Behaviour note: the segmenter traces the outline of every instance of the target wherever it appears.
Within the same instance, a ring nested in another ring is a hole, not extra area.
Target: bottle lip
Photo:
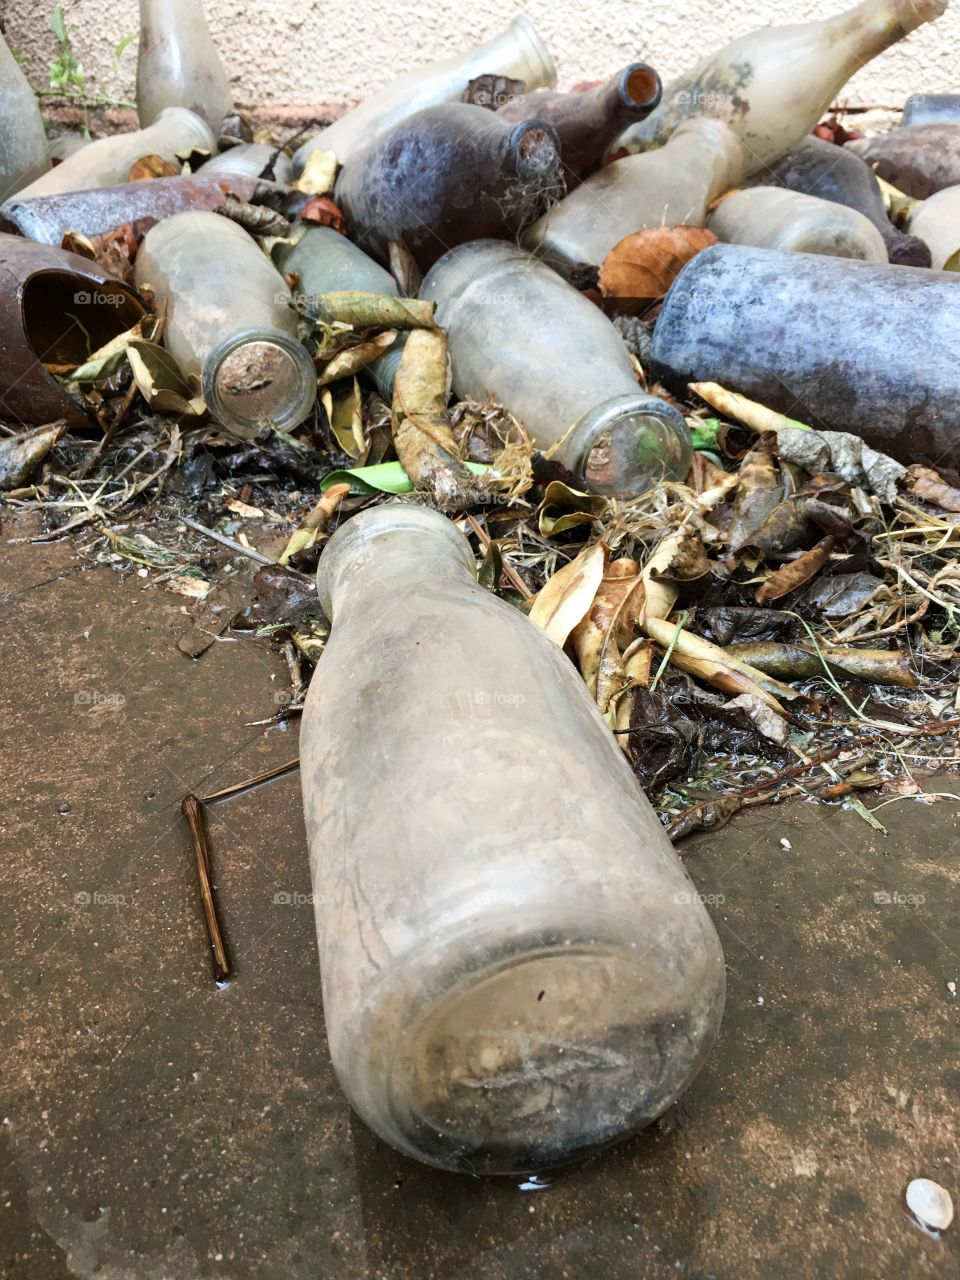
[[[663,87],[660,76],[654,68],[643,62],[634,62],[624,68],[618,76],[618,90],[621,104],[632,113],[650,114],[659,105],[662,97]]]
[[[316,574],[318,598],[326,616],[332,620],[332,590],[334,582],[343,565],[376,540],[400,533],[419,533],[441,541],[452,551],[472,577],[476,577],[476,561],[467,539],[448,518],[433,509],[409,502],[391,501],[358,513],[336,531],[323,551]]]
[[[211,351],[204,362],[201,374],[201,394],[211,414],[226,426],[246,430],[268,424],[282,430],[290,430],[302,423],[314,406],[317,394],[316,370],[312,358],[296,337],[278,328],[264,327],[244,329],[231,335]],[[219,388],[219,375],[225,361],[237,350],[251,344],[262,344],[274,347],[291,362],[297,379],[296,393],[281,410],[268,418],[253,418],[237,413],[234,406],[228,403]]]
[[[603,434],[636,418],[656,420],[667,435],[672,433],[675,438],[677,458],[663,460],[663,475],[670,479],[682,479],[686,476],[692,454],[692,440],[684,416],[663,400],[639,390],[612,398],[596,406],[581,418],[571,432],[564,447],[564,451],[577,473],[585,475],[591,453]],[[629,476],[624,475],[619,482],[608,485],[591,485],[591,491],[620,497],[641,492],[643,488],[631,484]],[[648,488],[657,478],[644,469],[644,482]]]
[[[539,35],[531,20],[524,14],[520,14],[510,23],[510,28],[516,35],[519,42],[525,45],[527,53],[538,63],[541,74],[546,84],[553,85],[557,80],[557,71],[555,61]]]
[[[507,146],[508,153],[512,158],[517,175],[522,178],[533,179],[556,173],[561,166],[561,145],[559,137],[553,126],[537,118],[532,118],[516,123],[509,136]]]

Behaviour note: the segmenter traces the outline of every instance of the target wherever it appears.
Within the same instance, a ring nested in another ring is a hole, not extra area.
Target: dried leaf
[[[596,542],[587,547],[572,561],[552,575],[533,601],[529,616],[554,642],[563,647],[574,628],[587,614],[603,579],[608,553],[607,544]]]
[[[304,520],[300,527],[294,532],[278,562],[286,566],[292,556],[314,545],[326,535],[329,522],[341,505],[344,499],[350,492],[350,483],[339,483],[329,487]]]
[[[956,513],[960,511],[960,491],[949,484],[933,469],[914,464],[908,471],[908,489],[914,496],[938,506],[947,511]]]
[[[608,307],[620,313],[636,312],[663,298],[682,269],[696,254],[717,242],[717,237],[707,229],[689,226],[650,228],[627,236],[610,250],[599,269],[600,288]]]
[[[561,481],[551,481],[545,488],[544,495],[538,514],[538,525],[540,533],[545,537],[551,537],[578,526],[592,523],[605,505],[602,498],[573,489]]]
[[[751,720],[765,737],[781,745],[786,741],[788,733],[788,723],[783,717],[771,708],[766,700],[748,693],[743,693],[726,704],[727,709],[741,708],[746,711]]]
[[[826,535],[814,547],[797,558],[784,564],[772,573],[754,594],[758,604],[765,604],[779,599],[807,583],[824,565],[835,543],[834,535]]]
[[[206,405],[182,373],[170,353],[157,344],[140,339],[128,343],[126,353],[137,386],[150,408],[162,413],[171,413],[184,416],[201,417],[206,411]]]
[[[898,484],[906,474],[906,467],[866,445],[860,437],[845,432],[798,430],[788,428],[778,432],[777,451],[781,459],[794,463],[812,475],[829,472],[840,476],[851,485],[862,487],[887,502],[893,502],[897,495]]]
[[[893,685],[916,690],[918,683],[906,657],[896,650],[859,649],[851,646],[822,646],[819,652],[814,646],[788,643],[744,643],[730,646],[727,652],[750,665],[780,680],[812,679],[824,674],[824,660],[831,674],[838,679],[857,679],[869,683]]]
[[[202,600],[209,594],[213,587],[212,583],[200,577],[189,574],[181,574],[169,578],[164,585],[167,589],[187,598],[195,600]]]
[[[296,189],[306,194],[322,197],[334,190],[336,175],[339,166],[335,152],[316,149],[309,154],[301,175],[293,184]],[[342,215],[332,201],[325,202],[332,207],[342,223]],[[313,217],[308,217],[306,221],[318,221]],[[310,208],[316,202],[311,202],[305,207]],[[329,222],[322,225],[334,225]]]
[[[409,297],[417,297],[422,283],[423,274],[416,260],[404,243],[390,240],[388,247],[390,271],[402,296]]]
[[[264,514],[263,509],[252,506],[238,499],[232,498],[225,501],[224,505],[225,509],[243,518],[262,518]]]
[[[346,223],[341,210],[329,197],[320,195],[308,202],[300,213],[300,221],[330,227],[341,234],[346,235],[347,231]]]
[[[40,426],[13,437],[0,440],[0,491],[9,491],[20,487],[25,484],[67,431],[68,425],[64,419],[51,424]]]
[[[416,328],[408,337],[395,380],[392,413],[392,430],[397,457],[418,491],[428,494],[441,510],[463,509],[479,498],[482,488],[460,458],[448,415],[449,383],[446,337],[441,330]]]
[[[434,327],[435,304],[431,301],[402,298],[387,294],[353,291],[341,291],[324,294],[305,303],[303,294],[298,299],[299,309],[319,323],[327,325],[345,324],[359,330],[376,329],[389,329],[408,330]]]
[[[732,562],[737,553],[750,544],[753,536],[780,503],[784,495],[783,486],[772,458],[768,453],[758,450],[752,450],[744,458],[740,468],[738,490],[732,519],[728,532],[729,562]]]
[[[774,411],[740,394],[727,390],[719,384],[710,382],[697,382],[689,384],[691,390],[720,412],[760,433],[771,431],[777,432],[787,428],[810,430],[805,424]]]
[[[324,366],[318,380],[318,385],[323,387],[341,378],[355,375],[365,368],[395,342],[398,336],[398,330],[392,329],[376,335],[368,340],[339,352]]]
[[[180,166],[156,154],[149,154],[138,160],[132,167],[128,176],[128,181],[132,182],[167,177],[174,177],[179,175],[181,171]]]
[[[337,389],[336,394],[329,388],[324,388],[321,394],[321,400],[329,421],[331,429],[342,450],[354,459],[363,460],[368,445],[363,432],[362,411],[362,393],[358,382],[355,377],[347,387]]]
[[[574,628],[571,636],[579,665],[586,684],[602,711],[606,711],[611,698],[626,682],[620,649],[631,639],[638,620],[643,598],[643,585],[636,562],[628,558],[622,558],[609,563],[588,612]]]
[[[228,193],[223,203],[216,208],[215,212],[237,223],[255,237],[287,237],[293,226],[289,220],[266,205],[247,203]]]

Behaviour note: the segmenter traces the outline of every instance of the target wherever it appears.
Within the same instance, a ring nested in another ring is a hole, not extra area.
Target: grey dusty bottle
[[[876,262],[887,262],[886,246],[878,230],[865,216],[848,206],[780,187],[758,186],[732,192],[720,202],[708,220],[707,226],[721,241],[789,251],[823,254]]]
[[[0,33],[0,201],[5,200],[49,170],[50,162],[44,126],[36,96],[23,71]]]
[[[317,595],[333,629],[311,686],[301,729],[301,783],[312,872],[326,1035],[336,1075],[355,1110],[387,1143],[433,1166],[469,1174],[517,1174],[580,1160],[660,1116],[696,1075],[717,1033],[724,1001],[724,958],[711,918],[583,683],[560,647],[518,611],[478,586],[471,546],[451,522],[426,507],[389,502],[353,517],[337,530],[320,558]]]
[[[497,115],[514,122],[535,118],[551,124],[559,137],[566,181],[569,186],[582,179],[599,166],[605,152],[618,135],[632,123],[642,120],[656,108],[660,101],[662,88],[659,75],[647,64],[638,62],[629,65],[601,85],[584,92],[566,93],[544,90],[516,95],[498,109]]]
[[[840,147],[812,135],[780,160],[757,172],[755,183],[782,186],[792,191],[830,201],[854,209],[869,219],[882,235],[890,262],[919,267],[931,265],[930,250],[916,235],[908,235],[894,227],[887,214],[879,184],[869,166],[848,147]]]
[[[560,143],[551,125],[535,120],[512,124],[480,106],[458,103],[425,109],[401,122],[377,141],[354,156],[341,173],[334,193],[357,243],[381,262],[387,262],[390,241],[402,242],[425,270],[449,248],[489,235],[512,240],[539,215],[546,201],[562,191]]]
[[[142,126],[151,125],[165,108],[173,106],[184,107],[202,116],[216,135],[232,106],[232,97],[227,76],[209,30],[201,0],[140,0],[140,28],[136,88],[139,119]]]
[[[960,184],[960,122],[938,121],[933,123],[909,125],[874,137],[855,140],[846,144],[855,154],[862,157],[875,173],[907,194],[921,200],[947,187]]]
[[[960,122],[960,94],[914,94],[907,99],[901,121],[901,126],[947,121]]]
[[[653,373],[680,392],[692,381],[715,381],[812,426],[849,431],[905,463],[926,459],[956,464],[960,456],[960,276],[945,272],[721,244],[701,252],[683,269],[666,297],[654,334]]]
[[[393,276],[344,236],[330,227],[300,224],[294,228],[291,238],[278,241],[272,251],[273,262],[283,274],[296,273],[299,278],[294,287],[294,294],[314,297],[335,291],[361,291],[399,296],[399,290]],[[388,403],[392,402],[393,386],[407,336],[401,332],[390,349],[367,366],[367,372],[373,379],[380,393]]]
[[[436,322],[446,330],[454,391],[462,397],[499,402],[524,425],[537,446],[583,477],[592,491],[626,498],[646,490],[662,478],[685,478],[691,459],[690,437],[683,416],[663,400],[645,393],[637,383],[625,343],[601,311],[545,264],[514,245],[484,239],[454,249],[438,261],[423,282],[419,295],[437,302]]]

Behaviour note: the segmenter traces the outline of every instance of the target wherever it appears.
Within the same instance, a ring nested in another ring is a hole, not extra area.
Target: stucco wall
[[[758,25],[808,20],[846,8],[843,0],[767,0],[759,5],[743,0],[613,0],[588,4],[575,0],[485,0],[484,4],[452,0],[409,3],[404,0],[205,0],[210,23],[242,104],[354,102],[401,70],[490,37],[522,9],[532,19],[557,61],[561,87],[603,76],[638,56],[650,61],[667,81],[712,48]],[[953,0],[954,9],[869,65],[850,83],[851,102],[898,105],[913,91],[960,91],[960,0]],[[74,45],[95,88],[123,98],[132,96],[137,46],[126,49],[117,72],[111,72],[113,46],[138,27],[137,0],[64,0],[63,9],[75,30]],[[26,70],[35,84],[43,84],[55,46],[49,23],[53,0],[0,0],[8,41],[32,55]]]

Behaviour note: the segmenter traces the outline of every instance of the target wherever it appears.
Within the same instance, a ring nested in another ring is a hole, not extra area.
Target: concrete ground
[[[296,730],[250,726],[272,715],[287,677],[280,659],[248,640],[216,642],[195,662],[178,650],[183,599],[107,569],[81,570],[68,546],[9,542],[32,528],[9,520],[0,532],[3,775],[0,964],[0,1275],[11,1280],[191,1280],[218,1276],[239,1280],[507,1280],[834,1277],[956,1277],[960,1271],[959,1224],[936,1239],[913,1222],[902,1200],[909,1179],[930,1176],[960,1200],[957,1037],[960,930],[957,911],[958,803],[899,800],[880,811],[887,837],[847,810],[802,804],[755,811],[682,847],[686,863],[711,906],[726,952],[730,980],[724,1027],[706,1068],[679,1104],[654,1128],[539,1188],[439,1174],[393,1153],[352,1117],[331,1073],[324,1037],[311,906],[296,903],[310,888],[296,774],[212,809],[211,826],[222,906],[238,976],[221,990],[213,983],[180,796],[246,778],[296,755]],[[960,792],[948,777],[929,788]]]

